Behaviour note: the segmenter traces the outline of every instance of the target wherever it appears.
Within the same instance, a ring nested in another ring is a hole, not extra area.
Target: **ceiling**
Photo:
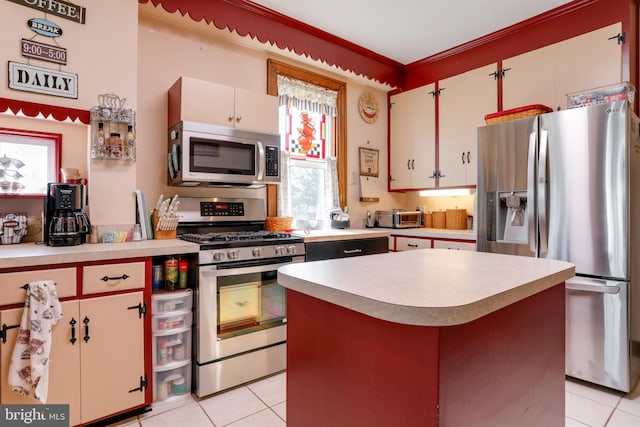
[[[494,32],[570,2],[566,0],[428,0],[306,0],[252,0],[257,4],[322,30],[405,65]]]

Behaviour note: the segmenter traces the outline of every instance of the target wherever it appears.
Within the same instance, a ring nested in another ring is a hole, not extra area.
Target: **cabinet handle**
[[[73,317],[69,323],[71,326],[71,337],[69,341],[73,344],[77,341],[76,334],[76,330],[75,326],[77,322]]]
[[[8,330],[11,329],[17,328],[21,325],[18,324],[10,326],[8,326],[4,323],[3,323],[1,328],[0,329],[0,338],[3,344],[6,343],[7,333]]]
[[[470,163],[471,162],[470,157],[470,151],[468,151],[467,154],[467,163]]]
[[[466,153],[462,152],[461,159],[463,166],[466,162],[465,161],[465,154]]]
[[[441,170],[437,171],[437,177],[439,178],[443,178],[447,176],[445,175],[443,175],[441,171],[439,171]]]
[[[140,383],[139,387],[132,389],[128,391],[130,393],[138,391],[142,392],[148,385],[148,381],[145,375],[145,377],[140,376]]]
[[[138,305],[127,307],[128,311],[129,310],[137,309],[138,311],[139,318],[142,318],[145,314],[146,316],[146,303],[139,303]]]
[[[84,326],[84,330],[85,328],[83,340],[86,342],[88,342],[90,338],[89,333],[89,325],[90,319],[87,319],[89,318],[85,316],[85,317],[83,320]]]
[[[236,120],[235,118],[236,123],[239,123],[241,121],[242,117],[240,116],[236,116]]]
[[[363,252],[362,249],[357,248],[355,249],[350,250],[348,249],[344,249],[343,252],[345,255],[354,254],[358,254]]]
[[[417,248],[418,248],[418,245],[416,244],[407,244],[408,247]]]
[[[430,176],[427,178],[434,179],[438,177],[438,176],[435,170],[434,170],[431,176]]]
[[[228,117],[228,121],[231,123],[232,121],[233,123],[234,117],[233,115],[229,115]]]
[[[106,276],[106,275],[101,278],[101,280],[106,282],[112,280],[125,280],[129,278],[130,276],[126,274],[122,274],[124,275],[116,277],[112,277]]]
[[[415,159],[412,159],[411,162],[411,169],[413,170],[415,169],[414,165],[415,161]]]
[[[411,159],[408,159],[407,164],[407,169],[410,170]]]

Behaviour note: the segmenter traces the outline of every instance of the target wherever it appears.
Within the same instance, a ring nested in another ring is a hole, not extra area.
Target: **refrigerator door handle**
[[[534,256],[537,256],[536,244],[537,228],[535,217],[536,213],[534,208],[535,204],[534,202],[535,174],[536,146],[537,134],[536,132],[532,132],[529,137],[528,155],[527,164],[527,199],[529,204],[529,209],[526,210],[528,217],[528,235],[529,249]]]
[[[596,293],[617,294],[620,292],[620,288],[617,286],[610,286],[593,284],[581,283],[577,283],[573,282],[571,283],[567,282],[564,287],[568,290],[584,291]]]
[[[547,169],[548,149],[548,132],[545,130],[540,130],[540,143],[538,164],[537,185],[537,201],[539,240],[539,257],[546,257],[548,246],[548,225],[546,204],[547,194],[547,178],[546,173]]]

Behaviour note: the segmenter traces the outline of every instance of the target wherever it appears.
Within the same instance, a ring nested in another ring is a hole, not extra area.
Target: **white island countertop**
[[[402,324],[426,326],[445,326],[467,323],[563,282],[576,274],[574,264],[561,261],[469,251],[455,251],[443,249],[418,250],[286,265],[278,269],[278,282],[285,287],[322,300],[377,318]]]
[[[164,240],[147,240],[135,242],[85,244],[73,246],[53,247],[42,244],[26,243],[7,245],[0,245],[0,269],[19,267],[25,267],[41,265],[49,265],[118,259],[195,253],[199,252],[199,245],[178,239],[168,239]]]

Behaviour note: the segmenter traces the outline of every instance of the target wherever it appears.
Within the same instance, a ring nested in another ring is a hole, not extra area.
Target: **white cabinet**
[[[436,248],[447,249],[476,251],[476,246],[475,242],[469,242],[453,241],[433,239],[433,247]]]
[[[435,167],[435,105],[434,96],[435,84],[431,84],[397,94],[390,97],[390,172],[389,177],[391,190],[434,187],[435,183],[434,175]]]
[[[503,68],[507,71],[503,80],[503,109],[506,110],[532,104],[544,104],[554,109],[567,107],[566,94],[621,82],[622,75],[622,46],[615,37],[622,31],[620,22],[552,45],[503,60]]]
[[[427,249],[432,247],[432,240],[427,238],[408,237],[404,237],[396,236],[396,251],[401,251],[421,249]]]
[[[168,109],[168,126],[170,127],[181,121],[191,121],[235,127],[248,130],[270,133],[278,133],[278,100],[276,96],[253,92],[216,83],[183,76],[181,76],[169,90],[168,95],[169,102]]]
[[[497,64],[491,64],[439,81],[439,112],[438,116],[439,124],[438,144],[439,152],[439,170],[438,187],[476,186],[477,178],[477,158],[476,154],[477,136],[477,127],[485,125],[484,116],[497,110],[497,80],[491,75],[497,71]]]

